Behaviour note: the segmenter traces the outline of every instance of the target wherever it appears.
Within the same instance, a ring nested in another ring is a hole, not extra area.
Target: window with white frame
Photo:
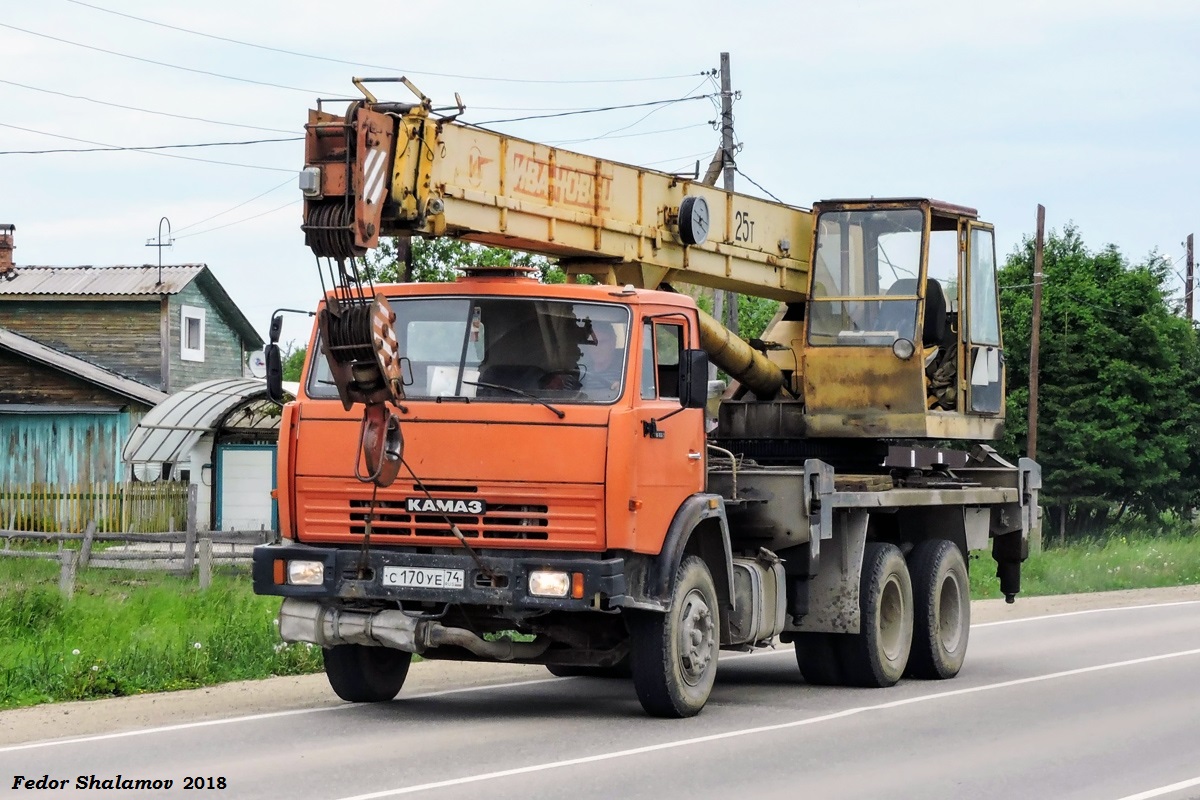
[[[183,305],[180,309],[180,356],[183,361],[203,362],[205,358],[205,309]]]

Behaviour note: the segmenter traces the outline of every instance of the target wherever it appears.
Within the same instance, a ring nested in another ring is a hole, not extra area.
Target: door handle
[[[689,451],[688,456],[687,456],[689,460],[699,460],[703,457],[701,453]]]

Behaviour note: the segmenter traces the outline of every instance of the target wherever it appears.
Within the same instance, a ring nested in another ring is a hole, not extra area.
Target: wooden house
[[[0,460],[0,487],[48,485],[66,487],[124,481],[129,476],[120,456],[123,444],[144,415],[173,392],[204,381],[245,376],[246,354],[262,347],[263,340],[205,265],[78,267],[12,266],[12,228],[0,225],[0,441],[5,457]]]
[[[0,327],[168,393],[209,379],[242,376],[247,353],[262,348],[263,340],[204,264],[165,266],[66,267],[20,266],[11,280],[0,280]]]

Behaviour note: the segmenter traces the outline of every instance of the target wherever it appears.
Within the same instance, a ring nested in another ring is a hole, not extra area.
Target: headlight
[[[529,574],[529,591],[531,595],[545,597],[566,597],[570,590],[571,581],[568,573],[563,571],[534,571]]]
[[[915,352],[915,346],[913,342],[904,338],[899,338],[893,343],[892,348],[894,354],[902,360],[907,360],[912,357]]]
[[[288,562],[288,583],[294,585],[322,585],[324,581],[324,566],[322,561],[292,560]]]

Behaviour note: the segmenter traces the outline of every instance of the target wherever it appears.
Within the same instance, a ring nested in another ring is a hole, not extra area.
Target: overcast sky
[[[1075,222],[1092,249],[1113,242],[1134,261],[1155,250],[1183,266],[1183,238],[1199,226],[1200,3],[1190,0],[1012,0],[985,2],[645,2],[311,2],[307,0],[157,0],[4,0],[0,26],[0,151],[94,146],[46,134],[123,147],[298,137],[315,97],[353,94],[351,75],[406,74],[436,102],[449,104],[459,91],[475,122],[708,94],[716,89],[702,73],[718,66],[720,51],[731,53],[740,170],[775,196],[801,206],[829,196],[929,196],[977,208],[995,226],[1002,257],[1033,229],[1036,203],[1046,204],[1049,227]],[[275,307],[312,307],[320,290],[313,258],[303,244],[295,173],[303,164],[302,141],[165,151],[241,165],[210,164],[135,152],[0,155],[0,223],[16,223],[17,264],[156,264],[157,251],[144,245],[166,215],[176,238],[163,263],[206,262],[260,332]],[[568,146],[581,152],[676,172],[708,159],[718,142],[713,101],[705,100],[491,126],[519,136]],[[199,119],[192,120],[116,108],[93,100]],[[283,339],[306,337],[293,317]],[[365,67],[263,49],[376,65]],[[380,97],[407,100],[399,85]],[[762,193],[739,175],[739,191]]]

